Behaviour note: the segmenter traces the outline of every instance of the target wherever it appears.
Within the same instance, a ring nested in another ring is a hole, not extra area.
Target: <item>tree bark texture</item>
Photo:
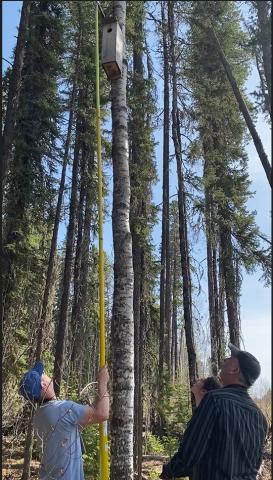
[[[124,48],[124,58],[121,78],[111,81],[112,121],[112,147],[113,169],[113,205],[112,216],[114,255],[114,285],[113,308],[112,335],[113,361],[113,394],[111,432],[111,461],[110,476],[111,480],[133,480],[133,425],[134,419],[133,415],[134,401],[134,329],[133,306],[133,283],[134,277],[132,255],[132,243],[129,220],[130,206],[130,186],[128,144],[128,124],[126,94],[127,72],[127,63],[125,59],[125,35],[126,1],[113,1],[113,14],[118,20],[123,34]]]

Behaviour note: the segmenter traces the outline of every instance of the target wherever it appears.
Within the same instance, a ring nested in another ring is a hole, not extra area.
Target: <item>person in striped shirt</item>
[[[192,480],[256,480],[262,458],[263,449],[268,429],[267,422],[263,414],[248,393],[248,388],[252,386],[261,373],[260,365],[257,359],[250,353],[239,349],[230,343],[231,356],[224,360],[219,376],[224,387],[207,392],[201,401],[188,424],[178,451],[167,464],[164,464],[160,479],[170,479],[190,476]]]

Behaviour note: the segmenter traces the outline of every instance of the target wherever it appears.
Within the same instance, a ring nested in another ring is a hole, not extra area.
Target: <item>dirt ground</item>
[[[2,480],[19,480],[21,479],[23,463],[23,448],[17,446],[16,449],[13,443],[12,447],[7,440],[3,440],[3,457]],[[142,480],[156,480],[156,473],[160,474],[163,462],[166,461],[166,457],[160,457],[144,456],[143,467],[143,475]],[[271,480],[272,478],[271,468],[272,464],[271,447],[270,443],[266,448],[263,462],[261,475],[259,475],[257,480]],[[31,464],[31,480],[38,480],[39,461],[33,460]]]

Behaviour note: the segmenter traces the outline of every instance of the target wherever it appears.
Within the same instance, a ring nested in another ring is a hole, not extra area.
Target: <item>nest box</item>
[[[121,29],[118,22],[114,19],[110,19],[104,22],[102,33],[102,52],[101,56],[102,60],[102,65],[107,75],[108,79],[113,80],[121,77],[123,60],[123,37]]]

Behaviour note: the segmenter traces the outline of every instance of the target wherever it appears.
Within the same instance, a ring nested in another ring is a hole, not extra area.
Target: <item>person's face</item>
[[[42,399],[49,399],[55,396],[54,388],[53,384],[53,380],[48,376],[44,373],[43,373],[41,378],[41,382],[42,390],[41,395]]]
[[[238,382],[239,378],[240,371],[238,359],[235,357],[230,357],[225,359],[222,365],[219,375],[220,379],[224,386],[225,385],[231,384],[237,382]]]

